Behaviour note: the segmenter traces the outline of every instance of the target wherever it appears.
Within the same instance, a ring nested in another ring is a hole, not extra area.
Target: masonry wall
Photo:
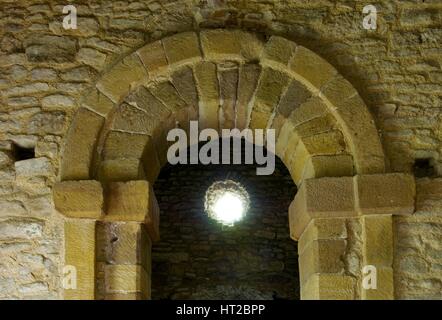
[[[63,258],[61,217],[54,211],[50,188],[57,178],[63,142],[80,97],[94,82],[101,73],[126,54],[148,42],[182,31],[219,27],[239,28],[267,34],[282,35],[316,52],[327,60],[356,87],[374,115],[392,171],[410,172],[416,159],[426,159],[436,175],[441,175],[442,90],[442,8],[439,0],[413,1],[371,1],[379,10],[378,30],[369,32],[361,28],[363,1],[254,1],[191,1],[75,1],[79,16],[79,30],[65,31],[61,26],[65,1],[2,0],[0,4],[0,298],[60,298],[60,271]],[[440,286],[440,272],[437,268],[437,247],[426,244],[424,240],[412,242],[423,227],[427,232],[424,237],[440,237],[439,206],[430,206],[410,220],[397,220],[397,296],[403,298],[424,297],[438,297],[437,290]],[[410,259],[408,245],[425,261],[425,276],[412,275],[407,269]],[[35,159],[16,162],[21,159],[13,155],[13,143],[23,147],[35,148]]]
[[[297,251],[297,243],[289,237],[288,208],[296,192],[296,188],[288,171],[278,158],[275,174],[268,176],[256,176],[256,165],[217,166],[188,165],[168,166],[164,168],[154,187],[160,208],[160,227],[161,241],[152,247],[152,299],[299,299],[300,291]],[[209,218],[204,211],[204,199],[206,191],[213,183],[227,178],[239,182],[245,187],[250,196],[251,206],[244,220],[231,227],[226,227]]]
[[[417,205],[416,212],[413,216],[407,217],[394,217],[395,227],[395,251],[396,257],[394,266],[396,271],[395,276],[396,299],[442,299],[442,183],[442,179],[434,179],[424,178],[417,180]]]

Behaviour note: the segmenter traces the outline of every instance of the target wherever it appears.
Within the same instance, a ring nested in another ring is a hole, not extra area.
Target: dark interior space
[[[161,212],[160,217],[160,228],[161,240],[152,247],[152,299],[161,299],[299,299],[299,285],[297,243],[289,237],[288,208],[296,193],[296,187],[283,163],[276,157],[275,171],[271,176],[258,176],[256,172],[257,164],[243,165],[168,165],[163,168],[154,186]],[[208,217],[205,211],[204,204],[206,191],[215,182],[228,179],[238,182],[247,190],[250,198],[250,207],[244,219],[233,226],[226,226]]]

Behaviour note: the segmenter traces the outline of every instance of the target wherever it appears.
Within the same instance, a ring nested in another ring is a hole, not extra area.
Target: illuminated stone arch
[[[255,34],[236,30],[207,30],[199,33],[189,32],[179,34],[145,45],[106,70],[91,91],[85,95],[75,116],[64,147],[61,169],[61,181],[53,191],[57,209],[72,219],[67,224],[67,232],[85,233],[82,238],[95,239],[96,227],[94,221],[129,221],[146,225],[150,240],[158,239],[158,210],[151,186],[165,162],[167,150],[166,135],[169,130],[178,126],[188,130],[189,120],[198,120],[201,128],[276,129],[276,154],[283,160],[300,190],[290,210],[291,236],[299,240],[302,298],[360,298],[360,269],[345,273],[345,266],[326,265],[332,261],[340,261],[351,240],[315,225],[328,218],[337,229],[348,226],[348,219],[354,219],[365,228],[371,228],[360,215],[366,210],[389,215],[381,224],[385,230],[391,227],[391,214],[411,212],[414,187],[407,176],[386,174],[384,153],[372,116],[356,90],[328,63],[310,50],[284,38],[273,36],[267,40]],[[148,298],[147,288],[123,289],[118,277],[130,278],[137,283],[150,276],[149,270],[140,271],[143,267],[135,261],[132,265],[123,264],[120,269],[111,265],[107,281],[114,298],[119,296]],[[68,260],[81,264],[74,251],[88,243],[70,243],[69,236],[66,243]],[[84,287],[89,285],[88,298],[97,298],[95,283],[98,276],[94,272],[84,279]],[[370,204],[364,207],[367,186],[384,190],[383,194],[375,194],[373,211]],[[330,233],[336,243],[332,248],[325,248],[327,238],[322,232]],[[91,273],[90,264],[97,261],[91,256],[84,269]],[[85,297],[80,292],[66,293],[71,298]],[[382,261],[382,268],[391,268],[390,261]],[[352,245],[363,257],[365,246],[357,249]],[[392,295],[388,287],[383,294]],[[91,219],[88,226],[82,219]]]

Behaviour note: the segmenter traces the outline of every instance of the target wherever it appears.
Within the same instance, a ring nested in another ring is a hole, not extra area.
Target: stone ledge
[[[405,215],[414,213],[416,190],[414,177],[410,175],[398,173],[391,174],[377,175],[365,175],[355,176],[355,186],[357,186],[358,206],[358,211],[362,214],[382,214]]]
[[[61,213],[67,217],[73,218],[98,219],[103,216],[103,208],[104,202],[102,185],[97,181],[85,180],[83,181],[71,181],[59,182],[54,186],[53,193],[55,208]]]
[[[135,222],[144,223],[152,241],[156,241],[159,240],[159,209],[153,191],[149,182],[142,180],[138,181],[120,182],[113,182],[109,183],[109,188],[106,197],[106,203],[107,213],[103,220],[108,221],[122,221],[127,222],[131,221]]]
[[[350,177],[309,179],[304,181],[289,209],[290,234],[293,239],[298,240],[311,220],[318,218],[342,218],[376,214],[384,214],[399,215],[412,214],[414,210],[416,189],[413,175],[398,173],[391,174],[361,175]]]

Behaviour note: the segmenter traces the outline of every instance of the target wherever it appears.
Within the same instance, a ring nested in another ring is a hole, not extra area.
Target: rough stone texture
[[[103,192],[101,184],[97,181],[69,181],[65,182],[61,182],[54,186],[54,200],[56,209],[67,217],[76,218],[93,218],[97,219],[102,216],[104,207]]]
[[[424,178],[417,180],[417,206],[415,215],[404,217],[394,217],[394,235],[395,251],[394,268],[395,294],[397,299],[442,299],[442,247],[441,243],[442,235],[442,179],[437,179]]]
[[[79,30],[66,31],[61,28],[62,6],[45,1],[20,0],[3,2],[0,15],[0,144],[2,149],[6,140],[35,147],[36,157],[49,159],[53,169],[49,175],[16,180],[14,157],[2,155],[0,173],[0,216],[27,225],[37,218],[44,225],[42,238],[31,242],[15,240],[1,244],[0,281],[6,285],[0,287],[0,296],[16,298],[32,297],[61,298],[58,277],[62,252],[62,222],[54,210],[50,189],[59,171],[62,150],[72,118],[71,99],[78,103],[94,86],[98,74],[147,43],[154,42],[168,35],[200,28],[234,27],[270,35],[275,34],[286,37],[318,54],[337,69],[358,91],[373,115],[380,133],[391,172],[411,172],[415,159],[428,159],[436,176],[441,174],[442,109],[441,105],[442,73],[440,5],[437,1],[401,1],[387,0],[377,4],[380,15],[378,31],[366,31],[361,28],[363,2],[350,0],[344,3],[336,0],[306,1],[203,1],[183,0],[162,2],[140,1],[138,6],[125,1],[89,1],[79,6]],[[441,287],[439,262],[434,262],[439,250],[436,239],[440,239],[439,203],[429,190],[429,198],[412,218],[395,218],[396,232],[400,237],[397,242],[396,261],[402,261],[396,274],[397,297],[410,298],[417,297],[440,298]],[[45,263],[26,263],[24,268],[20,262],[28,254],[43,255]],[[73,167],[67,178],[88,178],[85,168]],[[44,103],[43,98],[62,94],[64,104]],[[104,116],[111,105],[103,102],[102,109],[91,109]],[[407,242],[412,242],[418,257],[407,254]],[[91,72],[73,75],[70,70],[88,67]],[[271,58],[285,62],[288,58],[287,52]],[[426,271],[422,274],[404,271],[408,268]],[[88,148],[96,142],[93,138],[84,140]],[[70,150],[76,157],[80,158],[86,153]],[[92,122],[93,116],[85,119]]]

